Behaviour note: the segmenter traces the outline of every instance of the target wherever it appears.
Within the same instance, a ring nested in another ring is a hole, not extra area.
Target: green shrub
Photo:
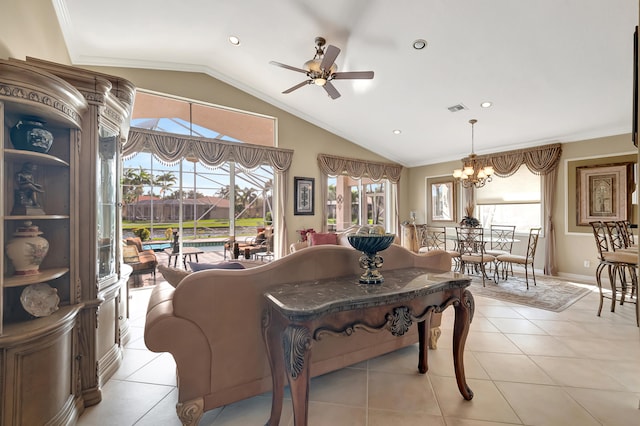
[[[142,227],[144,228],[134,228],[133,233],[143,241],[149,240],[151,235],[150,231],[146,228]]]

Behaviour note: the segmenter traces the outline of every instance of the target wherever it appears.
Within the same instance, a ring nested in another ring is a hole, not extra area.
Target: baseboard
[[[596,283],[595,276],[591,275],[586,275],[588,276],[576,274],[563,273],[559,273],[558,276],[564,278],[568,280],[572,280],[586,283],[594,285],[596,285]],[[605,280],[603,278],[603,285]],[[608,285],[608,278],[606,281]]]

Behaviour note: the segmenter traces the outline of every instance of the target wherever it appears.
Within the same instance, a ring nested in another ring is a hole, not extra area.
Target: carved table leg
[[[311,337],[309,330],[305,327],[297,326],[289,326],[285,329],[283,341],[285,366],[291,393],[295,426],[307,425],[308,411],[308,399],[310,375]]]
[[[271,322],[276,320],[268,311],[263,314],[263,336],[265,343],[272,376],[272,405],[270,418],[265,425],[270,425],[275,426],[279,425],[283,403],[284,385],[284,354],[282,346],[282,334],[277,331],[281,329]]]
[[[176,408],[177,414],[180,420],[184,426],[197,426],[203,414],[203,410],[204,404],[202,398],[198,398],[193,400],[187,401],[183,403],[177,403]]]
[[[473,399],[473,393],[466,383],[464,368],[464,348],[474,310],[474,300],[472,294],[467,290],[463,290],[460,301],[454,304],[455,314],[453,344],[453,356],[455,373],[458,387],[461,394],[467,400]]]
[[[420,374],[425,374],[428,370],[428,358],[427,341],[426,330],[430,330],[429,322],[430,316],[428,314],[425,320],[417,323],[418,332],[419,338],[419,355],[418,370]]]

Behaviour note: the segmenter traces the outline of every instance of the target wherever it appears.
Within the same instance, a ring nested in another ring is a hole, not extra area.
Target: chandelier
[[[475,118],[468,121],[472,127],[472,135],[471,139],[472,143],[471,148],[471,153],[467,158],[463,160],[463,168],[454,170],[453,175],[454,178],[461,182],[464,188],[468,188],[472,186],[479,188],[483,187],[486,183],[492,180],[491,176],[494,172],[493,167],[489,166],[483,166],[482,162],[479,161],[474,151],[474,126],[477,121]]]

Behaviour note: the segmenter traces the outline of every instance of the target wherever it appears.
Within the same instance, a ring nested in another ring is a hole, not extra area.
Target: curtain
[[[396,232],[399,230],[399,225],[394,222],[399,220],[398,213],[398,204],[397,185],[400,179],[403,167],[394,163],[388,163],[368,161],[336,156],[325,154],[318,154],[317,158],[321,174],[321,185],[320,183],[322,212],[321,214],[323,231],[327,232],[327,222],[326,209],[328,193],[327,180],[329,176],[346,175],[353,178],[358,178],[367,177],[377,182],[383,179],[389,180],[392,185],[391,195],[394,199],[393,203],[395,206],[395,217],[390,217]]]
[[[544,262],[544,274],[549,275],[557,275],[556,248],[556,239],[555,228],[552,216],[553,210],[555,206],[555,188],[557,180],[558,169],[556,167],[553,171],[542,176],[543,182],[543,192],[545,219],[545,226],[547,238],[546,239],[545,250],[546,252]]]
[[[515,173],[523,163],[533,173],[542,176],[543,186],[543,200],[545,217],[544,219],[546,235],[545,246],[544,273],[548,275],[557,275],[557,267],[555,259],[556,251],[556,241],[555,228],[552,216],[553,209],[555,205],[555,189],[559,164],[562,151],[561,144],[552,144],[533,148],[509,151],[501,153],[478,156],[479,160],[485,164],[493,166],[496,176],[507,177]]]
[[[392,183],[397,184],[400,179],[403,167],[397,164],[389,163],[374,162],[335,156],[324,154],[319,154],[317,158],[321,172],[327,175],[335,176],[345,174],[351,177],[356,178],[368,177],[374,181],[379,181],[386,178]]]
[[[292,161],[293,150],[234,142],[228,142],[207,138],[169,133],[132,127],[129,132],[128,138],[123,148],[123,158],[130,157],[139,152],[149,152],[168,165],[174,165],[178,163],[184,158],[196,158],[202,163],[211,167],[216,167],[228,162],[234,162],[248,169],[253,169],[261,165],[268,165],[275,171],[276,189],[279,201],[278,205],[280,209],[275,215],[276,233],[279,238],[276,241],[276,254],[282,256],[286,254],[286,227],[284,211],[286,200],[286,177]]]

